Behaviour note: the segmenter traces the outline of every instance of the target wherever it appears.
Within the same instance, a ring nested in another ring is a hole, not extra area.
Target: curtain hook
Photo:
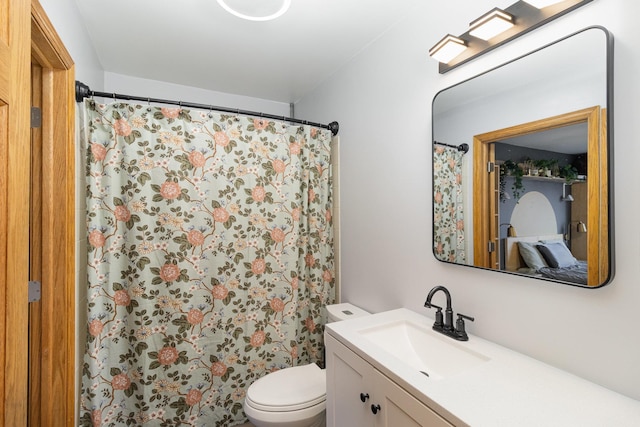
[[[210,119],[213,118],[213,112],[212,114],[213,109],[213,105],[210,105],[209,107],[209,111],[208,116]]]
[[[150,112],[152,111],[152,109],[150,105],[150,99],[149,96],[147,100],[148,104],[147,111]]]

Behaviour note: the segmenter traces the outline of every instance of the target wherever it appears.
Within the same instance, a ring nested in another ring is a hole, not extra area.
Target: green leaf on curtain
[[[147,257],[140,257],[136,263],[136,267],[141,270],[144,270],[147,265],[151,262],[149,258]]]
[[[142,172],[144,173],[139,174],[137,179],[138,183],[139,183],[144,186],[150,179],[151,181],[151,176],[146,172]]]
[[[114,205],[117,206],[123,206],[124,204],[124,203],[121,198],[115,197],[114,196],[113,201]]]
[[[135,351],[138,356],[141,356],[146,349],[148,349],[148,345],[144,341],[140,341],[135,347]]]

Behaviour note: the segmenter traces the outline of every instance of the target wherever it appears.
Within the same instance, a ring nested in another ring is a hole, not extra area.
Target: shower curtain
[[[434,195],[433,193],[434,253],[439,260],[457,263],[466,263],[464,227],[464,210],[462,184],[462,161],[464,153],[454,148],[438,145],[434,145],[433,163]]]
[[[184,109],[161,108],[117,102],[105,106],[90,100],[85,101],[85,139],[87,158],[88,310],[87,343],[82,370],[81,426],[227,426],[245,421],[242,405],[247,387],[259,377],[284,367],[322,361],[322,334],[326,316],[325,305],[335,301],[330,152],[331,133],[326,130],[247,117]]]

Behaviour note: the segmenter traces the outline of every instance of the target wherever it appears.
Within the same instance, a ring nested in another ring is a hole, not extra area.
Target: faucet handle
[[[443,318],[442,307],[436,305],[429,302],[425,302],[425,307],[431,308],[435,308],[437,310],[435,316],[435,321],[433,327],[433,328],[437,330],[441,330],[442,329],[444,324],[443,322]]]
[[[457,316],[455,332],[457,336],[457,339],[464,341],[468,341],[468,336],[466,332],[465,327],[464,319],[471,320],[469,321],[474,321],[474,317],[469,316],[459,313],[458,312]]]

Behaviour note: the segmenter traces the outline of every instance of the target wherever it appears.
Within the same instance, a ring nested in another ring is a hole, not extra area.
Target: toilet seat
[[[254,382],[248,390],[246,397],[246,403],[255,409],[267,412],[282,412],[297,411],[315,406],[324,402],[326,398],[326,374],[315,364],[299,366],[284,369],[269,374]]]

